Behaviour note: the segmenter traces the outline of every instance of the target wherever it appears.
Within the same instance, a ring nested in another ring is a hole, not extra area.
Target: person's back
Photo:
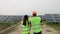
[[[29,21],[31,23],[32,27],[31,27],[33,31],[34,34],[41,34],[42,29],[41,24],[41,18],[36,16],[36,14],[33,14],[33,18],[32,16]]]
[[[29,16],[25,15],[23,20],[21,21],[22,27],[22,34],[29,34],[30,30],[28,21],[28,17]]]

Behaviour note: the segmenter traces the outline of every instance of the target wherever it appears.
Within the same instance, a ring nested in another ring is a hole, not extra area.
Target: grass
[[[49,23],[45,22],[45,24],[53,28],[58,31],[60,31],[60,23]]]
[[[6,23],[4,22],[0,22],[0,31],[4,30],[5,29],[14,25],[18,23],[18,21],[17,20],[10,22]]]

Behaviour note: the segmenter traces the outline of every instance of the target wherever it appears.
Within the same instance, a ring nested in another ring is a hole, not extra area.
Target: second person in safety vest
[[[29,24],[28,17],[26,14],[21,22],[22,26],[22,34],[29,34],[30,32]]]
[[[41,18],[36,16],[38,15],[37,14],[35,10],[32,14],[33,15],[29,20],[29,22],[31,25],[32,30],[34,34],[42,34],[42,30],[41,23]]]

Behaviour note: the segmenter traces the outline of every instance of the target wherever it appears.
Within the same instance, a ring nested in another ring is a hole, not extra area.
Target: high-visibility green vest
[[[41,31],[42,31],[41,22],[40,23],[41,19],[40,17],[31,17],[29,20],[30,24],[31,22],[32,27],[31,27],[33,31],[33,32],[37,33]]]
[[[23,25],[23,21],[21,21],[22,25],[22,34],[27,34],[31,31],[30,30],[28,23],[25,25],[27,26]]]

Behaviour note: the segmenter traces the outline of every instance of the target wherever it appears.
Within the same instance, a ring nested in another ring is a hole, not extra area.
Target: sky
[[[51,14],[60,14],[60,0],[0,0],[0,15],[23,15],[27,14],[28,15],[33,15],[31,13],[33,12],[31,11],[36,11],[38,15]]]

